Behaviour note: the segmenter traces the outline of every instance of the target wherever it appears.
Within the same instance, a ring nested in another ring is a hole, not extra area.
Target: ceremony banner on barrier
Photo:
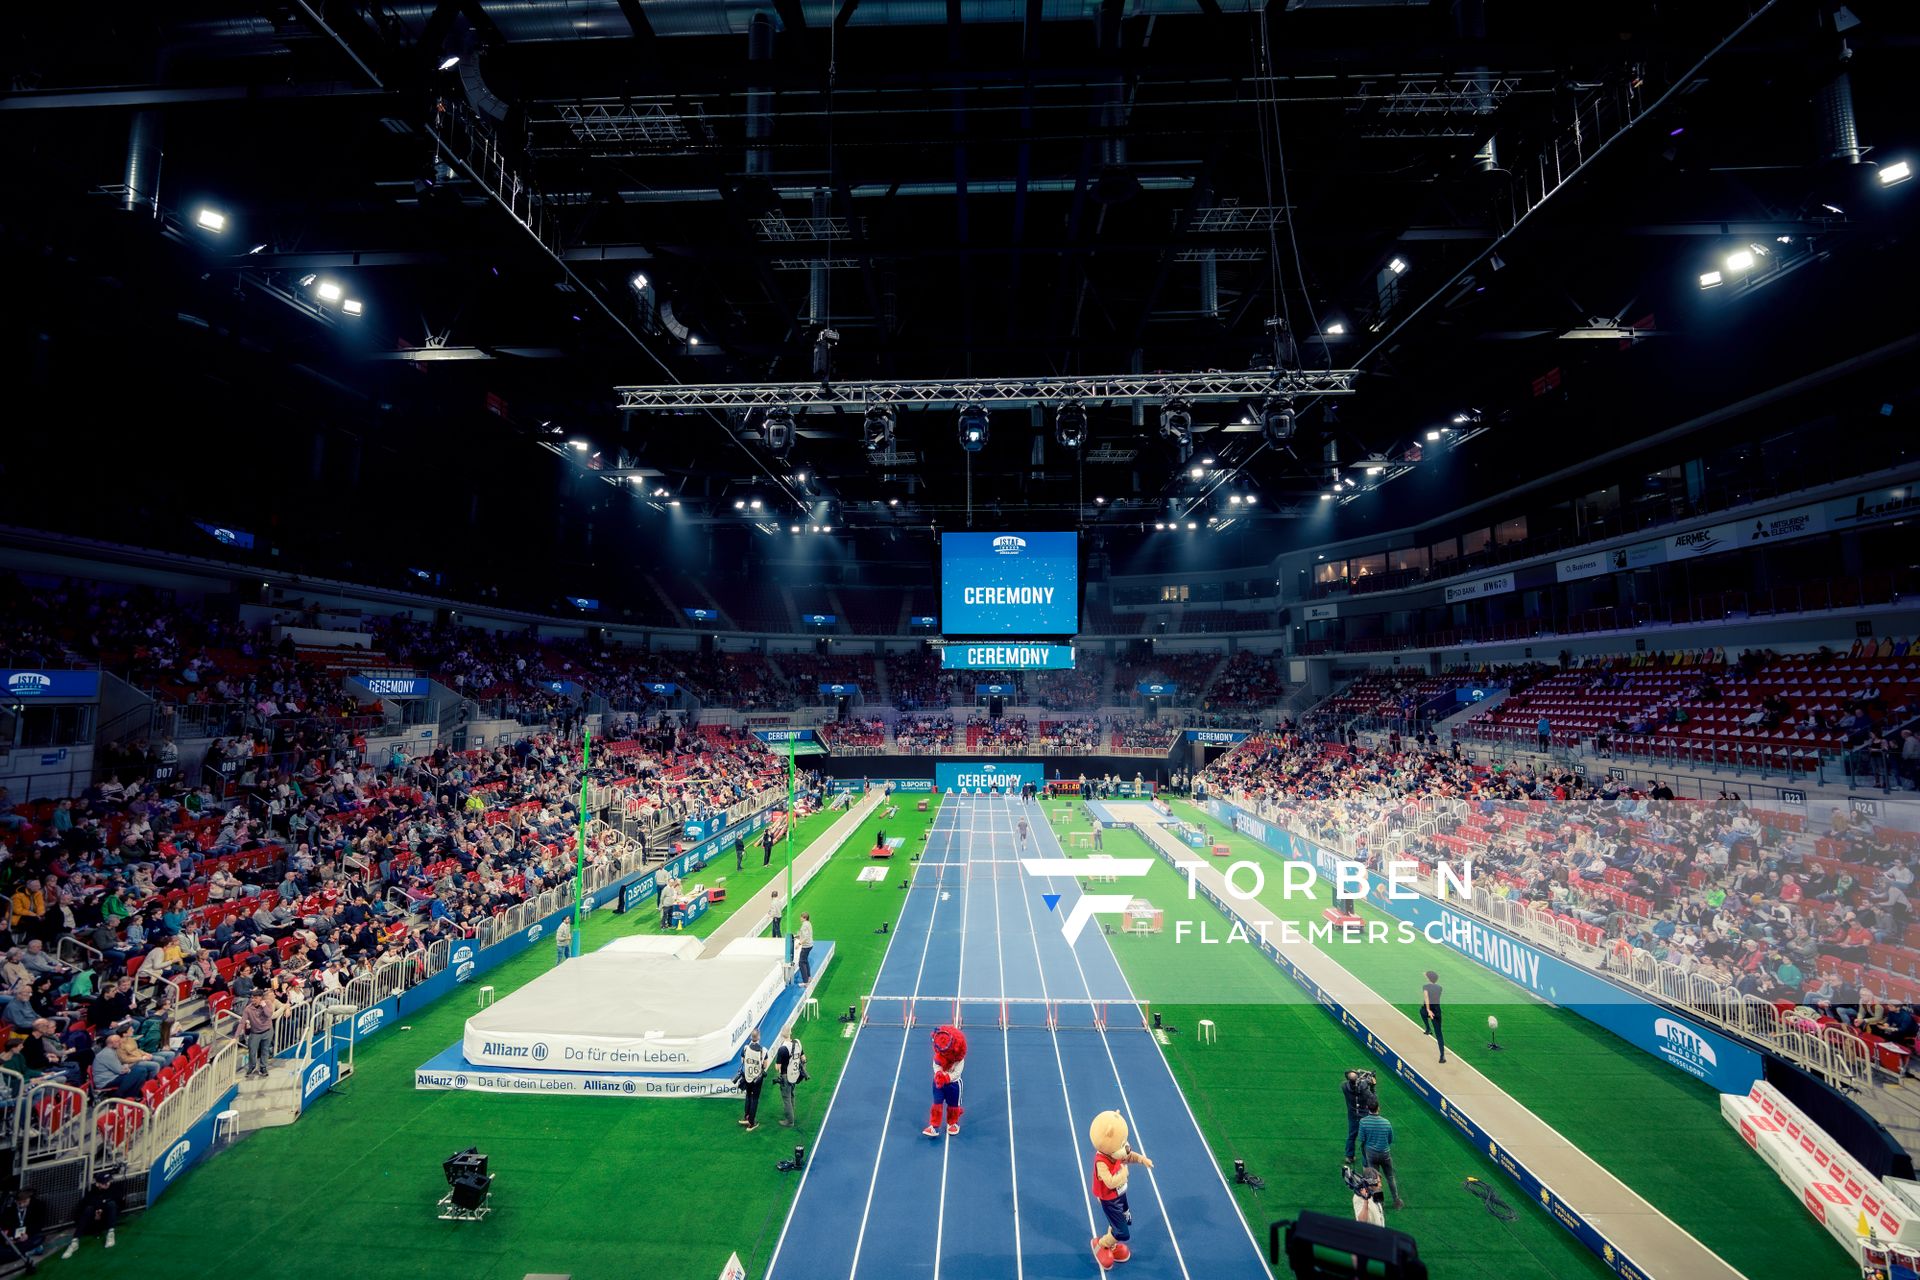
[[[217,1101],[153,1163],[147,1174],[146,1205],[150,1207],[186,1172],[205,1158],[212,1148],[216,1117],[233,1106],[238,1090],[237,1086],[229,1090]]]
[[[965,792],[996,790],[1012,793],[1029,784],[1038,787],[1044,785],[1044,766],[1040,763],[952,763],[936,762],[934,783],[937,790],[943,793],[948,791]]]
[[[815,740],[815,731],[809,727],[797,729],[756,729],[751,731],[754,737],[765,744],[784,744],[790,742],[811,742]]]
[[[1447,904],[1403,890],[1409,896],[1389,897],[1385,880],[1367,874],[1368,900],[1375,906],[1542,999],[1576,1013],[1662,1061],[1704,1081],[1722,1093],[1745,1094],[1764,1073],[1759,1052],[1583,968],[1541,950]],[[1282,830],[1220,799],[1208,799],[1204,805],[1212,816],[1289,859],[1311,863],[1331,880],[1341,859],[1336,853]]]
[[[1190,742],[1197,742],[1209,745],[1236,745],[1251,736],[1250,731],[1230,730],[1186,729],[1184,738]]]
[[[1438,1085],[1385,1044],[1366,1022],[1353,1013],[1284,953],[1277,942],[1263,938],[1253,944],[1365,1046],[1391,1073],[1483,1150],[1531,1200],[1536,1202],[1623,1280],[1649,1280],[1647,1273],[1482,1128],[1469,1112],[1447,1096]],[[1230,919],[1238,918],[1232,904],[1224,901],[1203,883],[1193,882],[1198,893]],[[1178,866],[1173,856],[1156,844],[1151,846],[1166,862]]]
[[[430,692],[431,681],[424,677],[369,677],[354,677],[354,682],[364,688],[373,696],[383,698],[417,698],[427,696]]]

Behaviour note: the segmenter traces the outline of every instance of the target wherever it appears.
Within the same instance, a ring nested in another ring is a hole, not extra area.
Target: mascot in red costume
[[[922,1130],[927,1137],[938,1137],[941,1130],[943,1107],[945,1115],[945,1132],[950,1136],[959,1134],[959,1122],[964,1110],[960,1105],[960,1081],[967,1050],[966,1037],[958,1027],[943,1024],[932,1033],[933,1059],[932,1101],[928,1125]]]

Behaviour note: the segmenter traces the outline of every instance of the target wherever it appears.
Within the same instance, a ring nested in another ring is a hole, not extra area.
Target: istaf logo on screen
[[[1006,535],[993,539],[992,546],[996,554],[1007,556],[1015,556],[1021,554],[1027,546],[1026,540],[1020,537],[1011,535]]]

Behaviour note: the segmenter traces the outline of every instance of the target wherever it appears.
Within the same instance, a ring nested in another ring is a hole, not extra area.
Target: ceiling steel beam
[[[936,408],[972,403],[1002,407],[1027,407],[1079,400],[1118,403],[1151,403],[1179,397],[1190,402],[1242,401],[1274,394],[1292,396],[1352,394],[1358,374],[1353,370],[1291,371],[1254,370],[1241,372],[1213,372],[932,380],[736,384],[632,386],[615,387],[619,410],[731,409],[761,407],[860,409],[873,403]]]

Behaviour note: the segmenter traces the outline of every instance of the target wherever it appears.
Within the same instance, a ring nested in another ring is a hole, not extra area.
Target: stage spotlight
[[[364,306],[362,302],[357,299],[348,298],[343,300],[342,309],[345,314],[352,316],[357,316],[363,314]]]
[[[1441,432],[1437,429],[1432,429],[1426,432],[1426,440],[1430,442],[1438,442],[1441,438]]]
[[[453,69],[460,61],[460,56],[457,54],[448,54],[438,65],[438,71],[445,72]]]
[[[1719,287],[1723,282],[1723,274],[1715,270],[1699,274],[1699,287],[1703,290]]]
[[[1189,472],[1190,478],[1197,480],[1202,479],[1205,473],[1204,468],[1199,466],[1195,466]]]
[[[1189,531],[1197,530],[1198,526],[1196,522],[1189,521],[1186,526]]]
[[[1327,326],[1326,333],[1330,336],[1342,336],[1347,332],[1343,323],[1335,322]]]
[[[1409,265],[1403,258],[1396,256],[1388,263],[1388,270],[1397,276],[1403,274],[1408,269]]]
[[[784,457],[790,450],[794,442],[796,427],[794,416],[789,409],[783,407],[768,410],[762,425],[763,442],[768,450],[777,457]]]
[[[570,447],[578,451],[587,451],[591,447],[588,441],[577,439],[568,441]]]
[[[1174,448],[1179,464],[1184,466],[1192,452],[1192,412],[1187,400],[1176,398],[1166,402],[1162,409],[1161,420],[1161,434],[1170,441]]]
[[[1729,254],[1725,260],[1726,269],[1733,272],[1747,271],[1755,264],[1755,255],[1748,249],[1738,249]]]
[[[1912,177],[1912,170],[1909,162],[1903,159],[1881,166],[1876,175],[1881,186],[1891,186],[1904,182]]]
[[[1263,433],[1267,442],[1275,446],[1285,445],[1292,439],[1296,428],[1296,420],[1290,401],[1279,397],[1270,397],[1261,405],[1261,418]]]
[[[1076,400],[1065,402],[1056,412],[1056,440],[1063,448],[1076,449],[1084,444],[1088,428],[1088,415],[1083,403]]]
[[[1335,495],[1331,492],[1322,492],[1319,496],[1320,501],[1331,501]]]
[[[739,510],[745,509],[746,504],[744,500],[736,499],[733,504],[734,509]]]
[[[966,452],[977,452],[984,448],[989,438],[989,412],[984,406],[977,403],[968,403],[961,408],[958,418],[958,432],[960,445]]]
[[[216,233],[223,232],[226,226],[227,218],[225,214],[210,208],[200,208],[196,214],[196,222],[202,228]],[[1882,182],[1889,181],[1885,176],[1887,171],[1882,169]]]
[[[646,290],[650,284],[649,277],[643,272],[636,272],[630,279],[630,285],[636,292]]]
[[[798,534],[800,531],[800,526],[796,525],[789,526],[789,532],[792,534]]]
[[[760,510],[763,505],[762,500],[758,498],[753,498],[747,505],[754,510]]]
[[[895,419],[893,411],[889,406],[876,404],[868,407],[865,412],[863,430],[865,445],[870,452],[881,453],[890,451],[894,441]]]
[[[1230,505],[1239,505],[1242,501],[1241,495],[1234,494],[1229,496],[1228,500]]]
[[[1244,501],[1246,505],[1257,505],[1258,499],[1257,494],[1249,494],[1244,497]]]
[[[342,296],[343,292],[342,288],[337,282],[323,280],[318,283],[317,292],[322,301],[329,302],[337,302]]]

